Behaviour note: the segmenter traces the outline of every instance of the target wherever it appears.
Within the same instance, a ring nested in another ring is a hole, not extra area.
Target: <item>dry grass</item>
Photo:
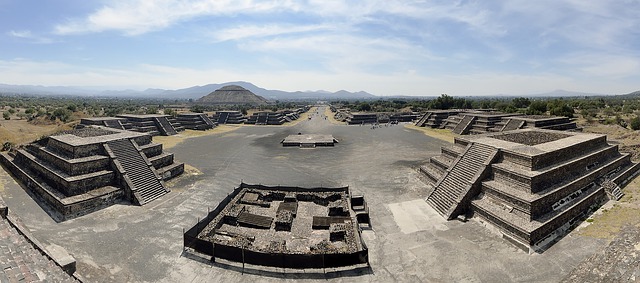
[[[42,120],[38,120],[30,122],[26,120],[13,119],[9,120],[4,120],[0,121],[0,143],[9,142],[17,145],[31,142],[43,136],[52,134],[59,131],[72,129],[77,122],[66,123],[62,123],[58,121],[54,122]]]
[[[636,178],[623,189],[625,196],[619,201],[612,204],[609,203],[598,210],[579,230],[580,235],[598,238],[609,239],[613,239],[624,226],[631,225],[640,225],[640,178]]]
[[[457,135],[451,132],[451,130],[445,129],[435,129],[427,127],[418,127],[412,124],[406,124],[405,127],[406,128],[423,132],[425,135],[452,143],[454,142],[454,139]]]
[[[325,110],[324,115],[327,116],[327,119],[330,123],[335,124],[341,125],[345,125],[345,123],[337,120],[335,119],[334,114],[330,109],[330,107],[326,107]]]

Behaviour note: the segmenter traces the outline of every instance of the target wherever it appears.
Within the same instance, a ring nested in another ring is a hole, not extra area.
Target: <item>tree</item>
[[[3,113],[3,118],[6,120],[10,120],[10,113],[6,111],[4,112]]]
[[[169,115],[173,117],[176,117],[177,116],[177,112],[173,109],[169,108],[165,108],[163,111],[165,115]]]
[[[636,116],[630,120],[629,124],[632,130],[640,130],[640,117]]]
[[[146,109],[145,114],[157,114],[158,110],[159,109],[155,106],[151,106]]]
[[[51,116],[51,120],[55,120],[57,118],[61,121],[66,123],[67,122],[68,122],[72,114],[72,112],[66,108],[58,108],[53,111]]]
[[[517,108],[526,108],[530,105],[531,101],[527,98],[519,97],[518,98],[514,98],[512,101],[512,105]]]
[[[370,104],[366,102],[364,102],[360,103],[357,107],[357,110],[360,111],[369,111],[371,110],[371,106]]]
[[[534,101],[532,102],[531,102],[526,112],[527,115],[540,115],[546,113],[547,109],[547,103],[544,101]]]
[[[550,104],[549,110],[551,115],[559,116],[563,116],[571,118],[574,117],[574,111],[572,107],[562,100],[554,100],[554,101],[550,103]]]

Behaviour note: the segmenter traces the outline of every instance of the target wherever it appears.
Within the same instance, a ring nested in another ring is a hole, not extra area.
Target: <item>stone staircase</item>
[[[476,118],[475,116],[469,115],[465,115],[463,119],[456,125],[452,132],[456,134],[462,135],[467,133],[469,130],[472,123]]]
[[[125,129],[123,125],[117,120],[104,120],[103,122],[104,126],[117,129],[121,129],[123,130]]]
[[[207,114],[200,114],[201,119],[208,125],[212,127],[212,128],[216,126],[215,125],[206,115]]]
[[[428,196],[426,201],[439,213],[449,220],[456,217],[470,200],[469,192],[485,170],[487,165],[497,152],[496,148],[476,143],[471,143],[458,159],[456,159],[450,168],[438,182],[435,187],[432,193]]]
[[[610,196],[610,198],[617,201],[621,199],[624,195],[624,194],[621,189],[617,184],[612,181],[608,180],[605,181],[600,185],[605,189],[606,193]]]
[[[126,172],[133,185],[133,196],[137,202],[141,205],[145,204],[167,193],[167,189],[163,185],[142,156],[138,151],[130,140],[126,139],[111,141],[107,143],[110,148]]]
[[[523,126],[525,122],[521,120],[510,119],[502,128],[501,131],[507,131],[519,129]]]
[[[159,128],[164,135],[173,135],[177,134],[177,133],[166,117],[155,117],[154,119]]]
[[[218,119],[218,124],[226,124],[229,117],[229,113],[223,112],[224,113],[220,113]]]
[[[262,116],[258,116],[256,122],[257,126],[259,124],[267,124],[268,118],[268,116],[264,115]]]
[[[427,122],[429,118],[432,114],[432,112],[427,112],[417,121],[415,125],[418,127],[424,127],[425,123]]]

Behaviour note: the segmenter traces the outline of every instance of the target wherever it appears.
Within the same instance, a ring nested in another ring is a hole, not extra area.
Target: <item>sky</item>
[[[640,1],[626,0],[507,0],[460,1],[346,0],[274,1],[230,0],[124,0],[106,1],[66,0],[0,0],[0,83],[21,85],[80,86],[118,90],[156,88],[173,89],[233,81],[247,81],[264,88],[289,91],[324,90],[364,91],[377,95],[400,95],[433,96],[444,93],[455,96],[508,94],[523,95],[548,92],[559,89],[589,93],[620,94],[640,90]]]

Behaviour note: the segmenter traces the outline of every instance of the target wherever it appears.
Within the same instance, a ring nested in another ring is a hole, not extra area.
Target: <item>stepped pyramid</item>
[[[30,192],[44,206],[54,219],[60,221],[86,214],[110,205],[123,199],[142,205],[169,192],[162,182],[181,174],[184,170],[184,163],[175,162],[172,153],[163,152],[161,144],[151,143],[152,137],[148,134],[97,126],[67,131],[46,137],[8,153],[0,153],[0,160],[16,179],[22,183],[24,189]]]
[[[462,214],[471,214],[498,228],[506,239],[530,252],[543,250],[609,199],[620,199],[621,189],[638,173],[639,165],[631,162],[631,155],[618,152],[618,145],[609,145],[605,135],[579,133],[537,129],[525,129],[499,133],[458,137],[453,145],[442,149],[442,154],[431,158],[429,163],[419,168],[424,181],[433,189],[426,201],[448,220]]]
[[[250,105],[255,106],[264,105],[268,104],[268,100],[262,97],[257,95],[246,89],[240,86],[236,85],[229,85],[221,88],[205,96],[198,99],[196,103],[207,104],[232,105]]]

